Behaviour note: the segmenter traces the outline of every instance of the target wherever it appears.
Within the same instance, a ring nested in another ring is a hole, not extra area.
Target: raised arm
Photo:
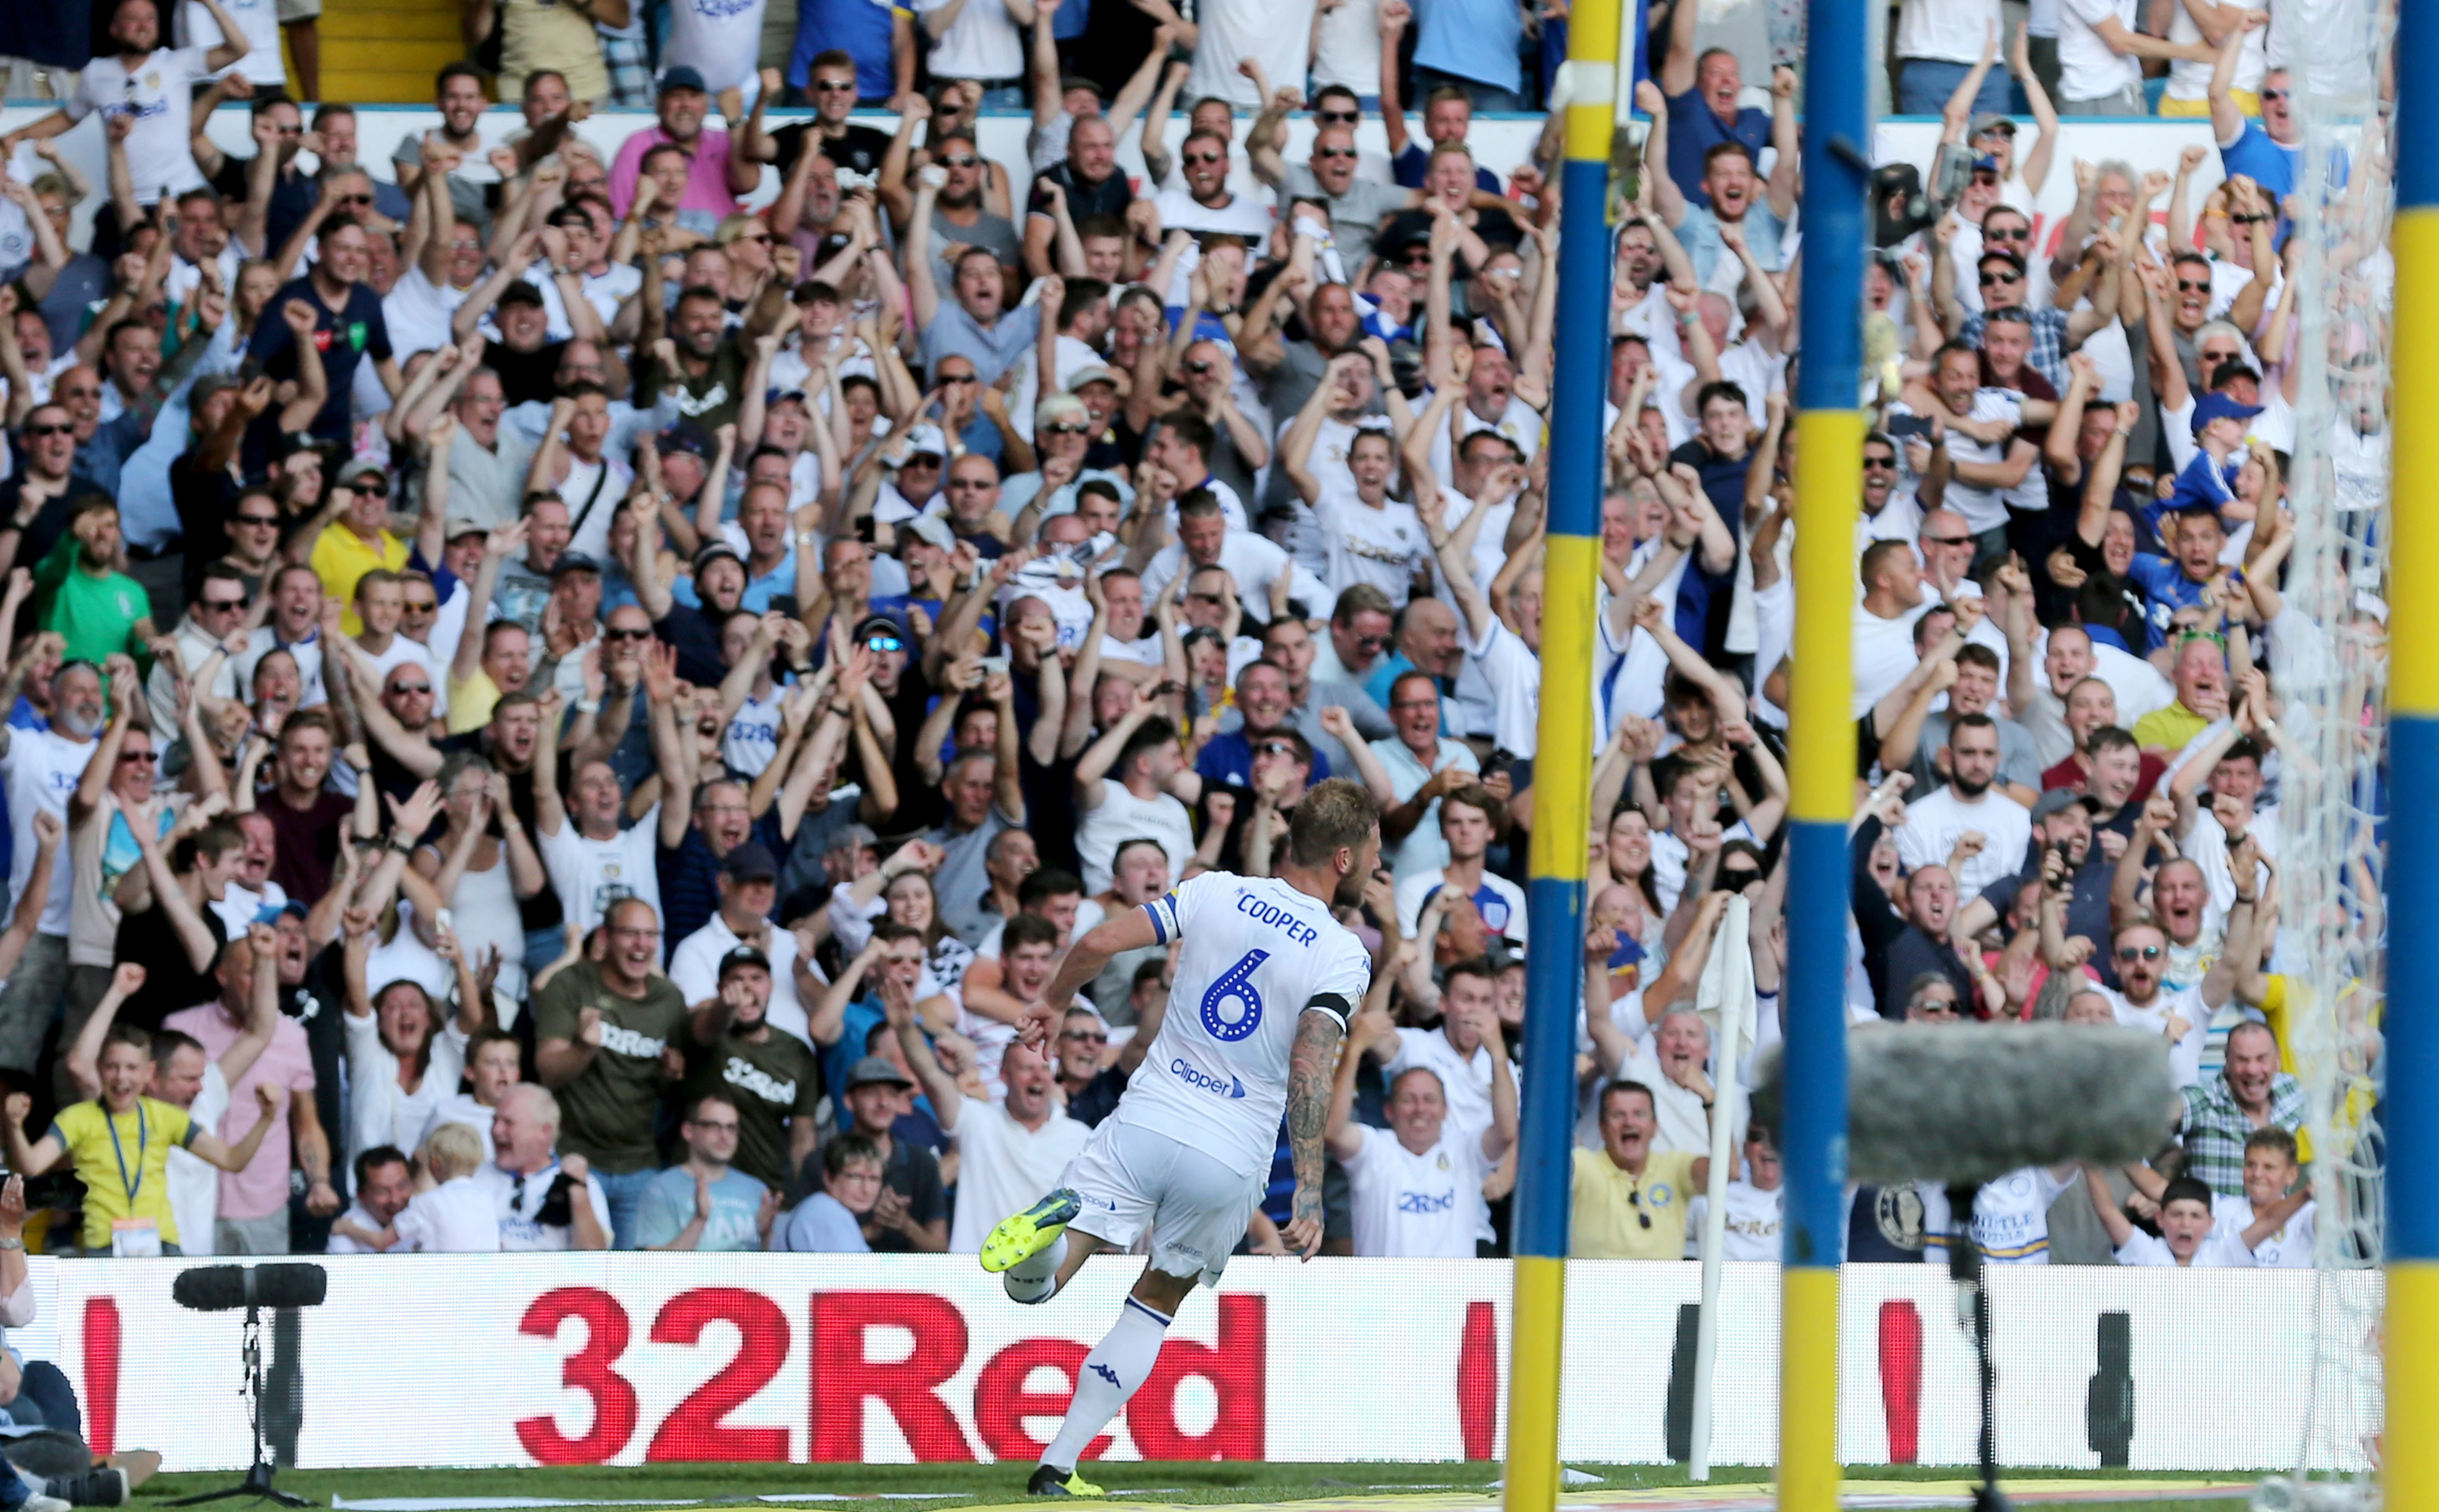
[[[907,1064],[933,1105],[934,1116],[944,1131],[953,1133],[967,1097],[955,1078],[941,1066],[922,1030],[908,990],[884,971],[879,990],[886,1020],[892,1028]]]
[[[184,892],[160,847],[157,833],[160,800],[156,798],[125,811],[130,830],[137,845],[152,889],[154,906],[163,910],[187,955],[190,969],[197,973],[208,972],[219,952],[219,942]]]
[[[1695,42],[1700,6],[1681,3],[1672,7],[1664,52],[1657,71],[1658,85],[1671,99],[1691,91],[1696,83],[1698,53]],[[1665,115],[1665,110],[1654,115],[1655,121]]]
[[[2249,16],[2246,24],[2232,27],[2218,40],[2210,61],[2215,64],[2206,89],[2209,111],[2216,144],[2223,149],[2233,145],[2242,135],[2246,122],[2245,114],[2233,98],[2234,80],[2252,23]],[[2267,10],[2251,13],[2267,22]]]
[[[2060,127],[2059,117],[2029,58],[2028,23],[2020,24],[2011,45],[2009,62],[2015,80],[2024,92],[2038,133],[2033,147],[2019,158],[2020,173],[2027,190],[2036,196],[2040,192],[2052,165]]]
[[[927,172],[918,183],[905,230],[905,276],[917,332],[929,329],[937,313],[939,297],[930,257],[931,218],[939,188]],[[936,10],[927,13],[926,21],[944,12]],[[954,9],[965,0],[952,0],[949,9]]]
[[[1144,183],[1148,191],[1135,203],[1150,207],[1153,192],[1169,178],[1174,160],[1166,144],[1166,135],[1175,98],[1190,73],[1190,65],[1182,60],[1166,61],[1164,71],[1143,116],[1140,133],[1140,150],[1146,169]],[[1138,240],[1156,242],[1161,233],[1155,217],[1148,225],[1137,228]],[[1156,281],[1149,286],[1165,294],[1165,285]]]
[[[209,1164],[232,1173],[247,1168],[288,1101],[287,1088],[260,1082],[254,1091],[259,1117],[245,1136],[234,1146],[226,1145],[217,1137],[197,1128],[190,1135],[189,1150]]]

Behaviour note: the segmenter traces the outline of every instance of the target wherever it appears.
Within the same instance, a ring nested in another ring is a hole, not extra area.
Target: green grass
[[[917,1512],[1022,1499],[1024,1468],[1016,1466],[685,1465],[622,1468],[456,1469],[387,1468],[285,1471],[276,1478],[280,1487],[328,1506],[334,1495],[352,1501],[384,1497],[464,1495],[685,1501],[781,1493],[935,1493],[936,1499],[892,1501],[889,1512]],[[1091,1473],[1113,1492],[1158,1492],[1166,1502],[1204,1504],[1276,1502],[1399,1488],[1488,1487],[1501,1474],[1498,1465],[1479,1463],[1305,1465],[1172,1462],[1096,1464]],[[1681,1467],[1580,1465],[1612,1488],[1676,1486],[1687,1484]],[[157,1507],[170,1499],[231,1484],[233,1475],[159,1475],[138,1492],[138,1505]],[[2081,1504],[2085,1512],[2227,1512],[2240,1503],[2224,1499]],[[1910,1481],[1966,1480],[1970,1472],[1956,1468],[1871,1467],[1850,1470],[1853,1479]],[[2241,1477],[2119,1472],[2031,1470],[2011,1473],[2012,1481],[2056,1478],[2232,1481]],[[1768,1482],[1767,1468],[1716,1467],[1712,1478],[1718,1483]]]

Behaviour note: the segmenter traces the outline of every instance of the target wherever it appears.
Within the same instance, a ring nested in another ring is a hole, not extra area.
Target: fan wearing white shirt
[[[1727,1185],[1720,1257],[1728,1261],[1777,1262],[1783,1257],[1784,1198],[1782,1159],[1763,1126],[1748,1129],[1742,1146],[1743,1172]],[[1686,1219],[1689,1236],[1706,1234],[1707,1196],[1696,1196],[1689,1201]]]
[[[1862,551],[1858,571],[1863,592],[1855,609],[1852,640],[1853,683],[1849,714],[1861,720],[1921,660],[1914,643],[1914,628],[1934,599],[1926,601],[1921,565],[1912,540],[1878,540]]]
[[[512,1034],[488,1026],[472,1036],[465,1056],[465,1077],[472,1090],[455,1094],[436,1107],[421,1134],[426,1141],[443,1124],[459,1124],[475,1131],[481,1142],[487,1163],[496,1157],[491,1133],[497,1109],[509,1089],[519,1084],[522,1075],[522,1046]]]
[[[408,1155],[394,1146],[378,1146],[359,1152],[352,1163],[354,1202],[334,1223],[326,1253],[336,1254],[370,1254],[376,1252],[349,1237],[338,1228],[341,1222],[360,1231],[376,1232],[388,1228],[416,1194]]]
[[[2164,983],[2169,961],[2166,934],[2142,915],[2114,932],[2113,953],[2120,988],[2096,987],[2110,1004],[2117,1024],[2160,1034],[2168,1044],[2172,1076],[2181,1089],[2200,1079],[2200,1062],[2212,1012],[2233,994],[2233,971],[2209,973],[2200,985],[2170,989]]]
[[[726,1014],[720,1002],[721,963],[739,945],[750,945],[765,952],[773,986],[764,1014],[773,1026],[810,1041],[810,1021],[804,1004],[808,989],[822,986],[807,960],[800,960],[796,934],[770,923],[776,905],[777,863],[766,847],[751,840],[736,845],[722,861],[716,881],[719,905],[703,926],[674,945],[667,972],[701,1023]]]
[[[223,39],[211,47],[164,48],[162,7],[156,0],[118,0],[112,10],[109,36],[116,52],[88,63],[64,107],[0,136],[0,162],[11,157],[20,143],[55,138],[95,112],[132,119],[123,146],[136,204],[150,208],[165,195],[202,186],[203,176],[188,149],[190,95],[193,83],[237,62],[248,50],[244,30],[216,0],[201,0]]]
[[[2163,1268],[2224,1266],[2233,1263],[2220,1244],[2214,1243],[2215,1215],[2210,1188],[2199,1180],[2184,1176],[2169,1182],[2161,1193],[2158,1221],[2161,1233],[2157,1238],[2135,1228],[2112,1198],[2103,1173],[2088,1165],[2084,1169],[2087,1191],[2111,1244],[2116,1262],[2121,1266]]]
[[[1473,1136],[1445,1130],[1450,1106],[1438,1071],[1414,1064],[1396,1074],[1385,1107],[1391,1127],[1385,1130],[1351,1121],[1356,1077],[1367,1048],[1398,1034],[1386,1012],[1374,1007],[1356,1016],[1337,1071],[1326,1136],[1330,1153],[1345,1167],[1350,1183],[1354,1254],[1360,1256],[1470,1258],[1477,1254],[1476,1236],[1487,1218],[1487,1198],[1504,1193],[1513,1177],[1500,1164],[1515,1140],[1518,1114],[1515,1078],[1499,1040],[1496,1014],[1487,1016],[1486,1047],[1490,1051],[1492,1123]]]
[[[1909,868],[1947,863],[1961,845],[1967,852],[1956,876],[1960,897],[1977,897],[1989,885],[2021,870],[2031,836],[2031,810],[1996,787],[2000,744],[1997,723],[1985,714],[1960,715],[1951,723],[1946,753],[1949,781],[1938,791],[1908,805],[1905,823],[1896,832],[1900,862]]]
[[[2244,1144],[2243,1196],[2215,1196],[2214,1208],[2223,1247],[2243,1247],[2255,1267],[2309,1269],[2314,1266],[2318,1210],[2309,1182],[2298,1184],[2300,1166],[2294,1132],[2272,1125],[2251,1131]]]
[[[1359,378],[1371,359],[1361,353],[1343,353],[1331,359],[1327,371],[1282,438],[1279,458],[1297,495],[1313,512],[1325,576],[1339,590],[1362,582],[1380,589],[1396,608],[1404,606],[1418,578],[1428,582],[1430,555],[1423,526],[1412,506],[1389,499],[1387,489],[1396,467],[1397,443],[1391,430],[1364,427],[1359,412],[1350,418],[1340,407],[1355,393],[1343,379]],[[1348,429],[1342,460],[1316,463],[1314,455],[1326,420]]]
[[[343,1216],[333,1223],[332,1234],[374,1252],[441,1254],[497,1253],[502,1248],[501,1217],[492,1192],[475,1177],[487,1168],[481,1141],[471,1129],[451,1123],[431,1133],[419,1154],[436,1185],[411,1198],[384,1230],[370,1230]]]
[[[1537,751],[1540,676],[1542,575],[1537,552],[1509,555],[1487,592],[1474,582],[1471,569],[1476,540],[1494,511],[1487,507],[1472,507],[1451,530],[1447,524],[1447,495],[1428,474],[1417,475],[1410,461],[1409,473],[1416,491],[1415,510],[1429,531],[1444,579],[1461,616],[1465,651],[1493,694],[1495,748],[1517,757],[1531,757]],[[1487,500],[1518,496],[1526,480],[1522,466],[1505,462],[1493,468],[1479,497]],[[1445,407],[1436,397],[1417,429],[1437,421]],[[1590,699],[1590,687],[1574,691]]]
[[[606,761],[590,760],[574,774],[572,801],[562,803],[557,778],[558,719],[554,711],[542,721],[534,756],[536,836],[546,872],[557,892],[572,935],[580,935],[600,923],[609,904],[628,896],[641,898],[660,913],[655,845],[659,834],[659,804],[630,828],[618,827],[626,800],[618,777]]]
[[[1226,501],[1218,495],[1224,485],[1213,483],[1183,491],[1178,497],[1175,542],[1160,549],[1141,569],[1142,591],[1155,599],[1175,578],[1200,568],[1218,566],[1228,571],[1240,600],[1257,604],[1272,601],[1273,582],[1282,576],[1289,578],[1289,598],[1302,601],[1309,611],[1317,614],[1336,599],[1328,585],[1298,564],[1281,547],[1241,526],[1231,526]],[[1157,532],[1146,530],[1145,539],[1157,539]]]

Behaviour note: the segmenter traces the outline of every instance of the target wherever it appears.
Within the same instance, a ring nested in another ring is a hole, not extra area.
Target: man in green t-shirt
[[[694,1042],[689,1048],[688,1101],[713,1091],[723,1091],[737,1101],[741,1128],[734,1165],[774,1189],[784,1191],[818,1143],[814,1115],[823,1092],[819,1064],[810,1048],[795,1036],[774,1029],[766,1015],[773,984],[768,959],[759,949],[740,943],[720,959],[717,999],[694,1010]]]
[[[652,905],[632,897],[614,903],[602,920],[610,940],[603,962],[579,961],[556,976],[536,1000],[536,1064],[542,1083],[555,1093],[561,1106],[561,1148],[586,1157],[610,1203],[614,1248],[632,1248],[638,1203],[661,1165],[651,1134],[662,1085],[683,1075],[682,1038],[691,1031],[684,996],[666,977],[656,974],[662,932]]]
[[[72,507],[67,529],[34,570],[41,629],[60,632],[65,643],[64,659],[101,663],[115,651],[149,657],[162,640],[151,620],[146,590],[134,578],[117,570],[122,545],[116,503],[105,495],[93,494],[80,499]]]

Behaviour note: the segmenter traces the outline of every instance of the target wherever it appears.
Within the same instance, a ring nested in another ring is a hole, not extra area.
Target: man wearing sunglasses
[[[239,571],[216,560],[205,567],[170,640],[179,653],[176,667],[166,657],[156,660],[145,685],[154,729],[170,732],[180,727],[180,681],[195,677],[221,648],[232,642],[243,648],[242,626],[251,596]],[[219,657],[211,679],[198,690],[210,699],[224,702],[240,697],[234,656]],[[249,498],[248,506],[259,507],[259,498]]]
[[[2032,334],[2024,361],[2048,382],[2054,394],[2071,380],[2065,359],[2116,317],[2113,300],[2107,313],[2089,302],[2070,314],[2052,307],[2034,308],[2025,252],[2009,234],[1995,241],[1985,236],[1985,246],[1974,266],[1982,310],[1969,313],[1956,296],[1954,258],[1945,253],[1959,232],[1951,217],[1933,230],[1944,253],[1933,261],[1932,294],[1943,313],[1943,323],[1957,338],[1977,348],[1986,347],[1988,323],[2004,310],[2023,312],[2003,318],[2027,321]],[[2001,231],[2012,233],[2012,222],[2002,222]]]
[[[1271,211],[1249,195],[1235,193],[1229,188],[1230,143],[1225,135],[1197,128],[1180,147],[1180,177],[1156,196],[1154,203],[1160,227],[1200,234],[1222,233],[1242,237],[1256,244],[1267,240],[1273,222]],[[1215,309],[1215,315],[1232,312]]]
[[[357,581],[372,569],[383,568],[393,574],[406,566],[407,544],[390,530],[390,480],[382,464],[367,457],[352,460],[341,472],[333,496],[344,490],[347,497],[335,522],[322,530],[311,548],[311,561],[327,596],[349,606],[342,615],[342,630],[352,636],[365,629],[353,605]]]
[[[2115,929],[2110,958],[2120,986],[2095,988],[2110,1001],[2118,1024],[2161,1035],[2168,1044],[2171,1072],[2181,1089],[2199,1081],[2199,1065],[2211,1015],[2233,995],[2234,971],[2211,973],[2199,983],[2174,989],[2165,984],[2170,952],[2166,934],[2145,916],[2139,915]],[[2062,899],[2055,893],[2043,899],[2045,935],[2051,933],[2047,912],[2061,906]]]
[[[1370,258],[1374,236],[1387,217],[1420,206],[1427,195],[1424,189],[1399,187],[1358,175],[1359,151],[1353,124],[1325,121],[1316,133],[1307,165],[1287,165],[1277,146],[1285,116],[1274,108],[1256,120],[1246,141],[1255,177],[1277,191],[1283,201],[1322,201],[1327,205],[1326,232],[1345,269],[1360,270]],[[1308,211],[1293,222],[1300,237],[1311,217]]]
[[[2293,80],[2287,67],[2260,68],[2264,51],[2255,18],[2266,16],[2267,10],[2252,12],[2222,38],[2214,57],[2206,90],[2209,113],[2224,172],[2230,179],[2242,175],[2258,185],[2273,209],[2294,191],[2302,169],[2303,133],[2295,115]],[[2236,79],[2248,69],[2257,72],[2258,120],[2252,119]],[[2282,217],[2276,235],[2282,247],[2288,227]],[[2333,60],[2343,48],[2332,48]]]
[[[18,470],[0,486],[0,539],[15,537],[14,561],[29,564],[45,555],[62,528],[79,447],[76,420],[64,403],[45,402],[31,408],[13,438],[12,452]],[[89,377],[98,394],[98,374]]]

